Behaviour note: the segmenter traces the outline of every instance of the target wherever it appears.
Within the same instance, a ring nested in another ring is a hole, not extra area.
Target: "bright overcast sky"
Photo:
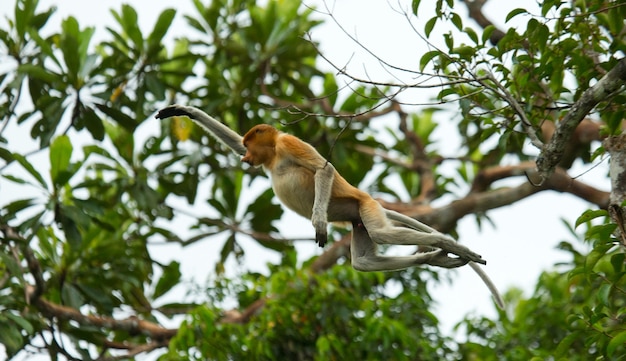
[[[497,229],[486,223],[480,232],[472,215],[459,221],[460,241],[482,255],[489,262],[485,269],[502,292],[513,285],[522,289],[530,295],[540,272],[551,267],[556,262],[569,260],[567,254],[554,249],[561,240],[572,240],[560,219],[573,222],[589,205],[570,195],[543,192],[513,205],[488,212]],[[415,68],[420,56],[427,49],[412,30],[404,16],[396,10],[410,6],[410,1],[389,2],[379,1],[341,0],[329,5],[337,21],[347,31],[356,36],[375,53],[395,65]],[[71,15],[78,19],[81,27],[96,26],[95,43],[109,36],[103,25],[114,25],[109,8],[119,9],[121,3],[130,3],[138,11],[140,28],[147,34],[159,14],[165,7],[175,7],[178,11],[175,22],[168,34],[172,37],[189,35],[182,14],[194,13],[191,0],[154,0],[150,1],[134,0],[117,1],[40,0],[40,9],[56,4],[58,11],[47,27],[47,31],[59,31],[61,19]],[[439,303],[436,313],[447,331],[468,312],[495,315],[488,290],[470,268],[465,267],[454,271],[440,270],[453,277],[453,284],[432,287],[431,293]],[[329,17],[327,24],[313,31],[312,36],[321,43],[321,50],[334,62],[343,66],[350,60],[350,69],[357,72],[367,69],[367,74],[380,80],[393,80],[379,65],[344,34]],[[174,246],[153,250],[162,261],[171,256],[181,260],[185,277],[203,281],[213,267],[220,245],[206,240],[184,250]],[[501,26],[506,13],[515,7],[536,6],[536,2],[529,0],[504,3],[492,0],[493,6],[487,6],[485,12]],[[282,222],[280,229],[287,235],[306,235],[307,230],[314,231],[309,223],[291,214],[286,222]],[[609,186],[605,167],[601,166],[577,179],[607,190]],[[312,241],[307,245],[299,241],[300,260],[321,252]],[[439,134],[442,154],[452,156],[458,145],[444,142],[445,128]],[[259,261],[256,242],[243,243],[250,262]],[[266,270],[265,262],[277,262],[279,258],[274,254],[269,254],[257,263],[258,271]],[[13,11],[15,0],[3,0],[0,14],[5,15]],[[575,176],[588,170],[589,166],[579,166],[570,174]],[[0,180],[0,189],[6,190],[8,186],[5,180]],[[459,13],[464,13],[462,3],[456,2]],[[324,10],[323,2],[309,1]],[[423,0],[420,9],[427,10],[428,2]],[[415,27],[422,30],[425,16]],[[516,179],[507,184],[518,184],[525,179]],[[149,123],[143,127],[157,127],[156,123]],[[441,119],[450,126],[454,124],[450,120]],[[9,201],[0,198],[0,206]],[[3,15],[2,26],[7,27]]]

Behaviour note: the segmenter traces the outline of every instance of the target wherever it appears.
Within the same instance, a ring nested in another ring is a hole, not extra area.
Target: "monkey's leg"
[[[373,242],[363,224],[359,224],[353,223],[351,247],[351,260],[353,268],[362,271],[388,271],[405,269],[414,266],[425,264],[447,268],[453,268],[462,266],[468,263],[467,259],[449,257],[446,251],[441,250],[407,256],[382,256],[377,253],[377,244]]]
[[[392,220],[399,222],[415,229],[430,233],[437,233],[439,232],[423,223],[394,211],[389,210],[385,210],[387,217]],[[469,266],[475,271],[491,292],[497,305],[502,309],[504,309],[504,302],[496,286],[490,278],[480,266],[473,262],[468,262]]]
[[[393,226],[387,217],[386,212],[379,203],[372,199],[371,201],[360,205],[360,215],[363,223],[373,241],[379,244],[414,245],[426,246],[440,249],[456,255],[461,258],[483,264],[487,263],[482,257],[468,248],[460,244],[453,239],[438,232],[428,233],[409,228]],[[431,230],[433,229],[418,222],[425,230]]]

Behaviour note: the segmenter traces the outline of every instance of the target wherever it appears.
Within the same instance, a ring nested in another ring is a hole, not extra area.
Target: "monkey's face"
[[[278,135],[278,131],[274,128],[266,124],[262,124],[254,127],[246,133],[243,139],[243,145],[246,147],[247,151],[242,160],[242,161],[254,166],[264,165],[269,166],[275,157],[275,150],[276,138]]]

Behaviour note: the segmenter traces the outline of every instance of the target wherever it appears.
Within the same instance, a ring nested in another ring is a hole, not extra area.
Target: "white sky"
[[[526,296],[531,294],[539,274],[556,262],[570,260],[565,253],[554,249],[561,240],[572,240],[560,219],[572,222],[590,205],[569,195],[543,192],[510,206],[488,212],[497,228],[484,224],[480,232],[472,216],[462,219],[459,224],[460,241],[482,255],[488,262],[486,270],[502,293],[512,286],[524,289]],[[338,22],[347,31],[356,36],[373,52],[395,65],[416,69],[421,54],[428,50],[415,34],[403,15],[394,10],[409,8],[410,1],[389,2],[377,1],[342,0],[329,5]],[[78,0],[41,0],[41,10],[54,3],[59,9],[47,28],[57,32],[61,19],[71,15],[77,17],[81,26],[96,26],[95,43],[108,36],[103,26],[114,24],[109,8],[119,9],[121,3],[130,3],[139,13],[139,24],[145,34],[151,29],[159,13],[166,7],[175,7],[178,11],[173,27],[169,32],[169,38],[187,35],[183,14],[195,14],[190,1],[156,0],[149,1],[135,0],[84,1]],[[465,267],[454,271],[441,270],[441,274],[453,276],[453,284],[432,287],[431,293],[439,304],[435,312],[442,323],[442,330],[451,333],[452,326],[468,313],[495,315],[488,290],[470,268]],[[335,63],[341,65],[349,64],[349,69],[357,75],[367,74],[380,80],[393,80],[379,65],[377,61],[358,48],[329,18],[327,24],[314,30],[312,36],[321,43],[321,50]],[[173,258],[181,260],[184,277],[202,282],[212,270],[223,241],[205,240],[185,249],[172,245],[151,248],[156,258],[162,261]],[[259,271],[266,270],[266,262],[277,262],[280,258],[275,254],[264,250],[253,241],[244,241],[243,246],[247,255],[246,262]],[[534,8],[537,2],[530,0],[513,2],[491,1],[484,11],[502,27],[506,13],[516,7]],[[303,236],[314,231],[308,222],[289,212],[279,226],[285,236]],[[609,190],[605,164],[583,175],[578,180]],[[11,141],[10,147],[20,144],[20,149],[31,150],[37,146],[29,141],[28,132],[21,132],[13,126],[6,134]],[[24,191],[0,178],[0,205],[8,203],[11,194],[21,197]],[[441,154],[453,155],[458,144],[450,139],[444,128],[439,132]],[[322,252],[314,243],[298,242],[301,261]],[[0,9],[3,25],[5,14],[12,12],[15,0],[3,0]],[[404,95],[428,100],[429,95],[424,91]],[[425,21],[433,15],[429,13],[418,20],[416,28],[421,30]],[[47,152],[34,157],[47,166]],[[577,175],[589,169],[589,165],[579,167],[570,174]],[[440,119],[447,127],[454,126],[454,119]],[[169,295],[171,301],[182,297],[183,291]],[[147,122],[143,127],[157,129],[159,123]],[[430,4],[423,0],[420,9],[427,11]],[[8,167],[8,173],[17,172],[17,166]],[[457,3],[459,13],[464,14],[463,4]],[[520,184],[525,179],[517,179],[507,184]],[[470,20],[464,20],[466,25],[474,25]],[[253,190],[248,192],[249,197],[255,196]],[[206,199],[206,195],[199,195],[198,199]],[[310,4],[323,4],[310,0]]]

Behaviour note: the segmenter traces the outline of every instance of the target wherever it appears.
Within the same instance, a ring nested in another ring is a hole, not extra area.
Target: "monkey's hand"
[[[326,243],[328,238],[327,229],[327,220],[325,214],[322,215],[314,213],[312,216],[311,220],[316,232],[316,242],[320,247],[324,247]]]
[[[154,116],[158,119],[163,119],[175,116],[190,116],[191,114],[189,110],[189,107],[187,107],[180,105],[171,105],[158,111],[158,113]]]

